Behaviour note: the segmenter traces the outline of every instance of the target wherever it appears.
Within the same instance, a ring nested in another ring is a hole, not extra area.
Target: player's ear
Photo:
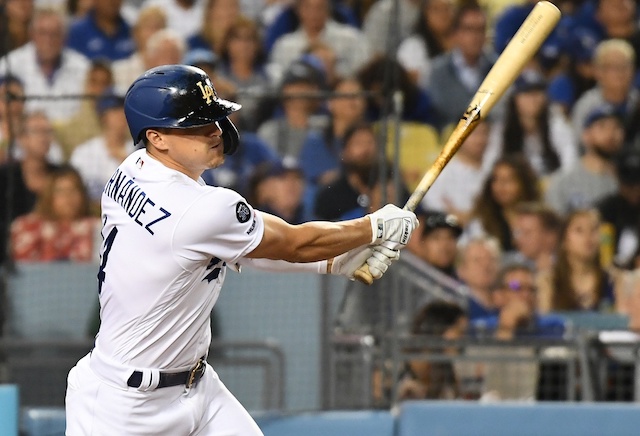
[[[147,129],[145,132],[146,139],[148,144],[152,145],[156,148],[160,150],[167,150],[167,145],[162,134],[158,131],[153,129]]]

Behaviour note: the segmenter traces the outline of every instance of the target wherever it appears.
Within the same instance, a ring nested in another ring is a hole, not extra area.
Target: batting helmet
[[[131,134],[136,144],[143,139],[146,130],[150,128],[176,128],[181,129],[200,126],[218,122],[222,132],[225,154],[233,154],[237,148],[239,141],[238,131],[227,116],[241,108],[239,104],[219,98],[208,75],[202,70],[196,67],[184,65],[164,65],[149,70],[135,80],[126,93],[124,105],[125,113]]]

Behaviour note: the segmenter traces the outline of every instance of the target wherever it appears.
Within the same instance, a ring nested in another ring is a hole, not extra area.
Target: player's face
[[[153,138],[152,145],[152,155],[158,158],[166,165],[184,173],[195,180],[207,169],[218,167],[224,162],[222,131],[217,122],[208,125],[184,129],[163,129],[153,130],[152,137],[157,131],[158,136]],[[156,148],[160,152],[160,156],[153,152]]]

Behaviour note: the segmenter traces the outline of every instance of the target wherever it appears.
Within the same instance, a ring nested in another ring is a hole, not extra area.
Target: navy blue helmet
[[[148,128],[176,128],[181,129],[206,125],[217,121],[222,131],[225,154],[233,154],[237,148],[239,141],[238,131],[227,116],[241,108],[239,104],[219,98],[208,75],[202,70],[196,67],[184,65],[164,65],[149,70],[135,80],[126,92],[124,107],[127,120],[134,143],[141,142]]]

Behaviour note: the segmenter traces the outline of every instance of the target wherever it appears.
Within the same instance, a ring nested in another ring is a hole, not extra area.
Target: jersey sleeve
[[[203,255],[208,256],[212,255],[231,263],[251,252],[261,242],[264,231],[264,223],[261,215],[254,210],[245,199],[234,191],[223,188],[211,188],[189,206],[176,227],[173,242],[177,255],[194,260]]]

